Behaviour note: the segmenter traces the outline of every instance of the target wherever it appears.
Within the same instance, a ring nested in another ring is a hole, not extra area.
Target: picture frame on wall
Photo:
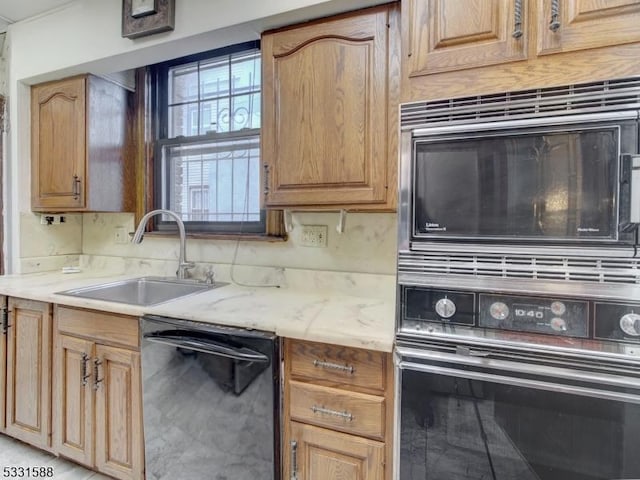
[[[175,0],[123,0],[122,15],[122,36],[126,38],[134,39],[162,32],[173,30],[175,21]]]

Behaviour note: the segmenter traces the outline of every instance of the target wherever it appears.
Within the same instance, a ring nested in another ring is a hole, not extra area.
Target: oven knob
[[[438,315],[443,318],[447,319],[452,317],[456,312],[456,307],[455,303],[451,300],[447,298],[441,298],[436,302],[435,306],[435,310]]]
[[[624,333],[630,336],[640,336],[640,314],[633,313],[629,313],[620,318],[620,326]]]
[[[553,314],[557,316],[562,316],[566,311],[566,306],[563,302],[559,301],[555,301],[551,303],[550,307]]]
[[[567,327],[566,322],[563,318],[555,317],[551,319],[550,324],[551,328],[555,331],[563,332],[567,331]]]
[[[505,303],[501,302],[493,302],[490,307],[490,314],[494,319],[498,320],[502,320],[506,319],[509,315],[509,307]]]

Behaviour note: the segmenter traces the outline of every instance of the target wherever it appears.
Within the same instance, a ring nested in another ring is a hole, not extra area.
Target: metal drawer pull
[[[354,417],[353,415],[347,411],[343,412],[325,408],[314,405],[314,406],[310,407],[314,414],[322,414],[334,416],[346,419],[349,421],[353,421]]]
[[[82,356],[81,378],[81,382],[82,386],[86,386],[91,375],[89,374],[88,373],[88,368],[89,356],[85,353],[83,353]]]
[[[353,374],[355,370],[353,366],[346,365],[342,365],[330,362],[322,361],[318,360],[314,360],[313,363],[314,367],[324,368],[347,372],[350,374]]]
[[[74,197],[74,199],[78,199],[78,198],[80,194],[80,183],[81,181],[78,175],[74,175],[73,178],[73,186],[72,193]]]
[[[554,32],[555,32],[559,29],[561,25],[559,21],[559,0],[551,0],[551,20],[549,25],[549,29]]]
[[[296,480],[298,479],[297,472],[297,441],[293,440],[290,442],[291,450],[291,473],[290,480]]]
[[[94,358],[94,384],[93,388],[94,390],[98,390],[101,382],[103,382],[104,378],[99,378],[99,366],[102,365],[102,361],[100,361],[98,357]]]
[[[512,34],[512,37],[517,39],[522,37],[523,33],[522,28],[522,0],[515,0],[514,11],[514,30]]]

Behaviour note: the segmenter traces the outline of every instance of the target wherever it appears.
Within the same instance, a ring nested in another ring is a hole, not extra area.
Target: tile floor
[[[87,469],[74,463],[70,462],[34,448],[4,435],[0,435],[0,479],[7,478],[25,478],[23,479],[35,478],[35,476],[15,476],[11,477],[11,471],[7,471],[5,476],[3,471],[5,467],[53,467],[53,476],[48,478],[55,480],[112,480],[111,478]]]

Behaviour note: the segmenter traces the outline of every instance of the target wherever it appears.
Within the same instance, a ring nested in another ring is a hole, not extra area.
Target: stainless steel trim
[[[353,366],[349,365],[342,365],[330,362],[315,359],[313,362],[314,367],[338,370],[348,372],[349,374],[353,374],[355,370]]]
[[[402,370],[400,370],[399,365],[401,358],[397,351],[394,351],[393,357],[394,369],[395,373],[394,378],[394,411],[393,434],[393,456],[392,463],[393,479],[400,479],[400,460],[399,462],[401,451],[400,447],[401,431],[401,424],[402,378]]]
[[[453,354],[400,347],[396,347],[397,352],[404,357],[409,357],[427,361],[448,362],[463,365],[487,368],[523,374],[529,374],[567,380],[579,381],[640,390],[640,379],[631,377],[591,372],[586,373],[578,370],[548,366],[535,365],[530,363],[499,360],[483,357]],[[476,352],[482,352],[481,347]],[[519,358],[514,354],[512,358]]]
[[[640,223],[640,155],[632,155],[631,157],[630,204],[630,223]]]
[[[523,245],[506,244],[492,245],[476,243],[434,242],[422,241],[411,243],[411,251],[438,252],[451,253],[455,252],[471,254],[520,255],[524,255],[532,257],[547,257],[551,256],[562,257],[583,257],[606,258],[638,258],[632,246],[609,246],[605,249],[592,246],[579,246]],[[410,253],[409,249],[400,249],[400,253]]]
[[[185,336],[178,337],[167,335],[157,334],[153,332],[144,334],[143,338],[147,341],[209,354],[245,361],[263,363],[268,363],[270,358],[259,352],[246,348],[237,349],[212,340],[195,337]]]
[[[411,222],[410,212],[411,208],[410,204],[412,187],[411,182],[412,165],[414,157],[413,146],[413,141],[411,132],[402,132],[400,139],[400,154],[401,156],[399,165],[398,216],[398,248],[402,250],[407,250],[410,248]]]
[[[545,280],[506,278],[476,277],[464,275],[430,275],[399,272],[397,279],[399,285],[428,287],[463,290],[486,291],[532,295],[539,295],[555,297],[565,296],[583,299],[621,301],[628,303],[640,302],[640,284],[609,284],[574,282],[567,282],[555,280]]]
[[[463,124],[428,126],[421,128],[414,126],[407,126],[402,128],[403,131],[411,130],[414,138],[436,135],[464,133],[491,130],[497,130],[518,129],[530,127],[541,127],[560,125],[613,121],[631,120],[638,119],[638,110],[608,112],[577,115],[570,111],[566,114],[561,116],[549,116],[541,118],[533,118],[529,114],[519,119],[514,118],[507,120],[491,122],[481,122],[473,123],[472,128],[467,124]],[[632,106],[635,108],[640,108],[640,104]]]
[[[314,414],[321,414],[343,418],[349,421],[354,421],[354,415],[347,411],[339,411],[326,408],[323,406],[312,405],[311,409]]]
[[[400,369],[406,369],[428,373],[451,376],[486,382],[490,382],[553,392],[557,393],[561,393],[629,403],[640,404],[640,396],[611,391],[560,384],[535,380],[522,379],[513,377],[453,369],[444,367],[425,365],[402,361],[398,364]]]
[[[527,340],[514,341],[488,337],[484,336],[475,330],[469,329],[463,334],[451,334],[434,330],[428,333],[422,331],[418,332],[412,332],[402,329],[396,334],[398,348],[406,340],[417,342],[428,340],[447,342],[454,345],[465,344],[480,348],[494,347],[517,353],[529,354],[552,355],[560,360],[565,359],[574,361],[595,362],[593,361],[605,362],[623,367],[629,367],[636,368],[640,367],[640,344],[633,347],[633,354],[624,350],[625,344],[615,345],[622,348],[615,351],[592,350],[582,347],[561,346],[533,343]],[[462,330],[458,326],[456,330]],[[479,336],[473,336],[474,332]]]

